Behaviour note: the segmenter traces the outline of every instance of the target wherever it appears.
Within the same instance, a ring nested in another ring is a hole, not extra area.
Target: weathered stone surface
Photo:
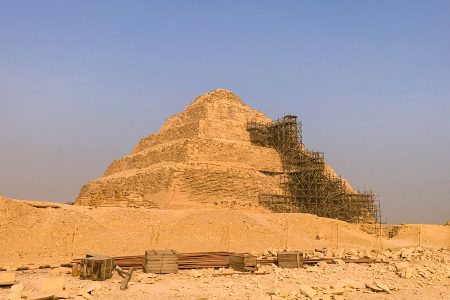
[[[366,287],[364,283],[352,279],[344,278],[346,279],[342,279],[331,285],[332,288],[337,289],[342,289],[346,288],[355,289],[363,289]]]
[[[91,293],[93,291],[98,290],[102,288],[102,286],[100,282],[92,282],[84,288],[80,289],[79,293],[81,294],[86,293]]]
[[[0,284],[9,283],[15,282],[15,272],[0,272]]]
[[[414,268],[410,267],[410,265],[406,262],[399,262],[395,264],[395,266],[397,273],[400,277],[407,278],[407,279],[412,278],[412,277],[414,273]]]
[[[41,277],[36,281],[35,285],[36,289],[45,292],[49,292],[63,290],[64,288],[64,282],[65,284],[64,278],[59,278]]]
[[[378,287],[384,291],[389,294],[390,292],[391,294],[391,291],[389,287],[385,284],[379,281],[374,281],[374,282]]]
[[[316,290],[315,290],[311,287],[307,285],[300,285],[299,289],[300,293],[310,298],[312,298],[317,294]]]
[[[54,294],[54,299],[69,299],[70,297],[70,295],[68,291],[56,291]]]
[[[23,283],[19,283],[14,285],[10,288],[11,293],[16,293],[20,294],[23,291],[24,287]]]
[[[382,289],[375,284],[376,283],[370,282],[366,282],[365,285],[366,287],[375,292],[380,292],[384,290]]]
[[[404,270],[409,267],[409,263],[405,262],[397,262],[399,263],[395,263],[395,267],[397,272],[400,272]]]
[[[81,293],[81,296],[86,299],[89,300],[94,300],[94,297],[88,293]]]
[[[21,299],[21,295],[20,293],[12,292],[10,293],[6,296],[6,300],[16,300]]]
[[[320,261],[317,266],[321,269],[326,269],[328,267],[328,263],[324,261]]]
[[[343,288],[330,288],[332,289],[327,289],[323,291],[324,294],[341,295],[345,293],[347,291]]]
[[[38,292],[33,292],[27,295],[26,299],[29,300],[44,300],[53,299],[54,297],[54,293],[48,292],[36,291]]]

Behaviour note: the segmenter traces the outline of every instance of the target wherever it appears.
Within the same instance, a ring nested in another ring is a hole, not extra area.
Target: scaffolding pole
[[[327,169],[322,152],[308,150],[302,142],[302,126],[295,115],[288,115],[271,123],[263,123],[252,120],[247,123],[247,129],[250,134],[251,142],[257,145],[276,149],[281,158],[283,169],[280,175],[281,194],[265,194],[259,195],[259,201],[261,205],[275,212],[296,212],[309,213],[324,217],[333,218],[356,223],[379,223],[381,218],[379,201],[372,191],[352,191],[342,178],[331,173]]]

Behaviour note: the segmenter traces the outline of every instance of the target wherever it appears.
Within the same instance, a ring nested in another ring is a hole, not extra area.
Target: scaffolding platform
[[[322,152],[308,150],[302,142],[302,125],[295,115],[287,115],[273,122],[263,123],[252,120],[247,123],[247,129],[250,134],[251,142],[257,145],[276,149],[282,160],[283,170],[279,175],[282,194],[267,194],[259,195],[259,203],[274,212],[296,212],[309,213],[324,217],[333,218],[356,223],[379,223],[381,218],[379,201],[373,191],[353,191],[341,177],[333,174],[328,171],[325,163],[324,156]]]

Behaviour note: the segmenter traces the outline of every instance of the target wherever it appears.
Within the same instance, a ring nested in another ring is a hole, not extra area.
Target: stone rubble
[[[131,281],[129,291],[119,291],[122,278],[117,275],[105,282],[82,281],[64,272],[54,272],[50,269],[46,270],[31,270],[12,273],[2,272],[0,278],[19,281],[8,288],[0,289],[0,299],[16,300],[21,299],[76,299],[80,300],[105,299],[119,293],[128,293],[137,299],[145,299],[147,291],[166,294],[156,294],[155,299],[182,299],[186,295],[195,295],[195,299],[204,298],[212,291],[219,299],[245,297],[249,299],[276,299],[280,300],[309,299],[331,300],[336,299],[365,299],[372,294],[385,294],[391,299],[420,298],[447,299],[450,294],[450,251],[443,249],[424,249],[413,247],[400,249],[364,251],[353,249],[345,249],[330,251],[334,263],[322,263],[312,266],[307,265],[299,269],[283,269],[273,265],[261,266],[255,275],[240,275],[228,268],[208,269],[180,270],[178,274],[156,275],[136,270]],[[384,262],[367,264],[342,263],[334,254],[341,254],[345,257],[366,257],[370,255]],[[275,250],[263,251],[270,256],[278,251]],[[313,251],[304,255],[315,255],[322,252]]]

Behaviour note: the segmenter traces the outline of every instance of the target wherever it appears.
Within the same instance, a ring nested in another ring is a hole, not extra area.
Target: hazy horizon
[[[246,104],[275,119],[286,114],[297,114],[303,123],[303,136],[306,147],[324,152],[326,162],[357,188],[370,188],[381,197],[382,220],[391,223],[445,223],[450,217],[450,1],[322,1],[229,1],[224,3],[216,1],[0,1],[0,190],[0,194],[14,198],[66,202],[74,201],[82,185],[101,176],[111,161],[128,154],[140,139],[158,130],[168,117],[183,110],[195,97],[219,87],[236,92]]]

